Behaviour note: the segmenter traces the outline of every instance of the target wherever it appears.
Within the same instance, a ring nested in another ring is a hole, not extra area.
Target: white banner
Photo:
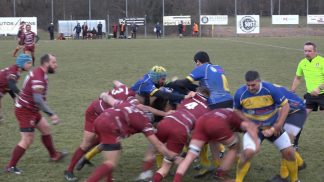
[[[227,25],[228,23],[228,15],[201,15],[200,18],[200,24],[203,25]]]
[[[324,24],[324,15],[307,15],[307,24]]]
[[[143,18],[125,18],[119,19],[119,24],[123,23],[121,22],[125,23],[126,21],[126,25],[132,25],[134,23],[139,26],[144,26],[145,24],[145,17]]]
[[[64,34],[64,36],[71,36],[75,34],[74,27],[78,24],[76,23],[80,23],[81,28],[82,26],[86,21],[88,27],[88,31],[91,31],[94,27],[98,32],[97,28],[97,24],[98,25],[100,21],[102,25],[102,32],[106,32],[106,20],[59,20],[58,23],[58,32]]]
[[[272,15],[272,24],[288,24],[286,25],[293,24],[299,24],[299,15]]]
[[[0,35],[17,35],[17,34],[19,30],[20,24],[22,21],[26,22],[26,25],[31,25],[31,30],[35,33],[37,34],[37,17],[0,17]]]
[[[183,25],[191,25],[191,16],[164,16],[163,19],[163,25],[168,26],[176,25],[180,24],[181,20],[183,23]]]
[[[237,33],[240,34],[251,34],[260,33],[260,19],[259,15],[237,15],[236,19],[237,21]]]

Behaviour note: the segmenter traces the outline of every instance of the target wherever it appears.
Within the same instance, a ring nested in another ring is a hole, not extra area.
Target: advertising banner
[[[17,35],[17,34],[19,30],[20,24],[22,21],[26,22],[26,25],[31,25],[31,30],[37,34],[37,17],[0,17],[0,35]]]
[[[228,23],[228,15],[201,15],[200,18],[200,24],[203,25],[227,25]]]
[[[191,16],[164,16],[163,19],[163,25],[165,26],[169,26],[176,25],[180,24],[181,20],[183,23],[183,25],[191,25]]]
[[[253,34],[260,33],[260,19],[259,15],[237,15],[237,19],[236,17],[237,23],[237,33],[240,34]]]
[[[307,24],[324,24],[324,15],[307,15]]]
[[[286,24],[288,25],[299,24],[299,15],[272,15],[272,24]]]

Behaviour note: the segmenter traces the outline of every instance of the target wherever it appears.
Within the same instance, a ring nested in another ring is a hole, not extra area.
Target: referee
[[[295,92],[302,79],[302,76],[304,76],[307,91],[304,97],[306,104],[307,115],[312,111],[317,111],[319,108],[323,113],[324,107],[324,58],[317,54],[316,49],[316,45],[312,42],[306,42],[304,45],[304,52],[305,58],[300,61],[297,68],[295,77],[291,87],[291,92]],[[298,149],[298,143],[301,132],[301,130],[295,138],[294,145],[295,148]]]
[[[296,92],[297,87],[300,83],[303,75],[305,80],[306,84],[307,93],[303,96],[306,101],[306,106],[308,115],[312,111],[317,111],[318,109],[322,111],[324,110],[324,58],[317,54],[316,49],[316,45],[311,42],[306,42],[304,45],[304,52],[305,58],[300,61],[297,68],[296,75],[293,82],[291,87],[291,91]]]

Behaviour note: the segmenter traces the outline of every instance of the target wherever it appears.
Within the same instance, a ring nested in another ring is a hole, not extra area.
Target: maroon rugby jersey
[[[20,25],[17,36],[18,38],[23,39],[24,37],[25,29],[25,25]]]
[[[194,97],[185,99],[181,102],[177,108],[176,112],[170,115],[166,116],[167,118],[171,118],[182,125],[186,127],[187,132],[190,132],[194,127],[195,121],[202,115],[209,111],[210,111],[208,107],[207,101],[208,100],[199,94],[196,94]]]
[[[132,101],[123,101],[117,105],[116,108],[111,108],[104,111],[96,120],[100,120],[102,119],[106,120],[107,117],[111,119],[106,121],[109,122],[113,122],[116,127],[118,131],[115,131],[115,133],[118,133],[121,138],[126,138],[134,134],[142,132],[145,136],[149,136],[153,134],[154,134],[155,130],[152,124],[150,123],[149,118],[145,113],[136,107],[136,105],[129,103]]]
[[[125,85],[123,85],[119,87],[115,87],[111,90],[107,92],[110,95],[115,99],[120,100],[126,100],[128,97],[136,95]],[[98,116],[105,110],[111,107],[110,105],[105,102],[100,98],[99,99],[93,100],[91,104],[88,106],[87,111],[87,112],[95,114],[97,116]]]
[[[17,82],[18,78],[19,80],[20,74],[19,68],[16,64],[9,67],[5,68],[1,70],[0,71],[0,88],[2,92],[5,92],[9,90],[8,87],[8,80],[15,80]]]
[[[24,42],[26,46],[32,46],[34,44],[35,40],[35,38],[36,34],[34,32],[30,31],[29,32],[25,32],[24,37]]]
[[[44,71],[44,70],[39,67],[38,67],[30,71],[26,77],[17,103],[27,108],[37,111],[39,111],[38,107],[35,103],[33,99],[33,93],[37,93],[41,94],[45,102],[46,98],[48,86],[48,76]]]

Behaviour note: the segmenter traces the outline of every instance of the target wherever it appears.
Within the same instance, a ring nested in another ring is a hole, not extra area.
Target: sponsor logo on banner
[[[307,15],[307,24],[324,24],[324,15]]]
[[[299,24],[299,15],[272,15],[272,24]]]
[[[176,25],[180,24],[181,20],[183,23],[183,25],[191,25],[191,16],[164,16],[163,19],[163,25],[168,26]]]
[[[259,15],[240,15],[238,16],[237,17],[237,33],[259,33]]]
[[[228,23],[228,16],[226,15],[201,15],[200,18],[200,24],[203,25],[227,25]]]
[[[124,19],[119,19],[119,24],[123,23],[122,22],[127,24],[125,25],[132,25],[134,23],[137,25],[141,26],[145,25],[145,18],[122,18]]]
[[[31,25],[31,30],[37,34],[37,17],[0,17],[0,35],[17,35],[17,34],[19,30],[20,24],[22,21],[26,22],[26,25]]]

